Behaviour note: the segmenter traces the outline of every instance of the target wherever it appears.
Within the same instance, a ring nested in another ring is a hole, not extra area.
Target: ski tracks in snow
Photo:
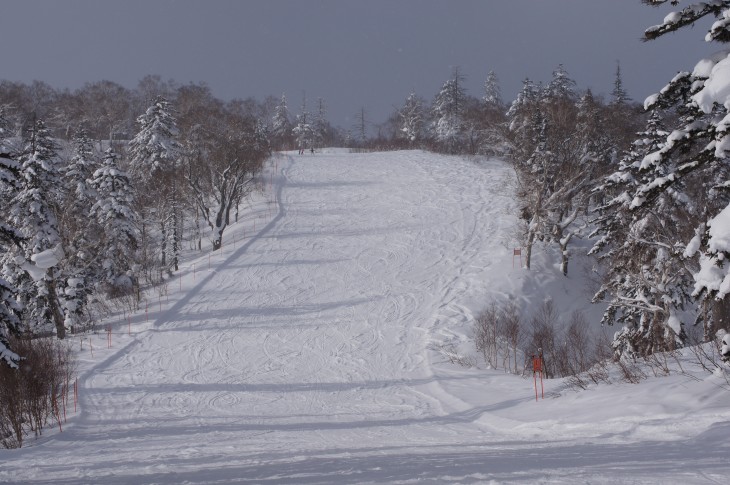
[[[390,447],[402,450],[427,447],[460,447],[466,442],[483,443],[485,435],[473,425],[480,412],[453,414],[462,405],[439,386],[431,367],[433,342],[455,337],[449,328],[471,319],[469,304],[481,299],[485,278],[496,277],[509,266],[494,268],[492,251],[503,251],[510,218],[501,213],[509,202],[493,200],[507,196],[509,168],[498,161],[485,168],[458,158],[435,157],[419,152],[398,152],[390,154],[325,154],[287,159],[287,165],[276,179],[277,211],[258,233],[223,259],[128,348],[97,367],[84,383],[83,414],[76,426],[35,450],[55,477],[70,479],[84,470],[94,481],[114,483],[111,477],[135,477],[135,481],[178,482],[186,471],[207,469],[214,474],[219,465],[254,467],[258,462],[297,462],[301,457],[342,453],[379,456]],[[64,440],[74,441],[73,451],[57,445]]]

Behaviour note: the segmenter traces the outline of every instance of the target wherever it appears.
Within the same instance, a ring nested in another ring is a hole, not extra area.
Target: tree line
[[[269,131],[261,118],[266,111],[264,104],[239,100],[224,102],[214,97],[204,85],[173,86],[154,77],[144,79],[135,92],[106,81],[89,85],[75,93],[55,92],[39,81],[28,85],[0,82],[0,193],[3,209],[0,219],[0,360],[16,368],[21,357],[11,349],[11,339],[52,334],[63,340],[67,331],[77,331],[92,323],[88,305],[92,299],[131,296],[139,300],[139,286],[157,283],[161,274],[178,270],[184,231],[193,232],[199,249],[206,224],[214,250],[220,248],[225,228],[232,222],[246,196],[257,187],[258,176],[271,152]]]

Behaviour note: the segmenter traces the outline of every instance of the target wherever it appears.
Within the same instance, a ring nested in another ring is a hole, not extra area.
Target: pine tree
[[[551,81],[545,88],[543,95],[543,97],[558,100],[574,100],[576,97],[575,90],[576,86],[576,82],[570,78],[562,63],[553,72]]]
[[[99,241],[100,227],[88,217],[90,209],[95,201],[93,190],[89,186],[89,182],[99,163],[95,160],[93,144],[85,128],[81,127],[75,132],[73,140],[74,154],[69,163],[62,171],[62,179],[64,190],[61,212],[59,216],[59,228],[66,254],[62,270],[65,282],[64,290],[60,295],[63,302],[66,328],[75,328],[79,325],[88,301],[88,297],[92,293],[96,275],[93,274],[92,265],[95,249]]]
[[[436,140],[446,152],[457,153],[461,148],[464,142],[463,137],[463,114],[466,108],[466,93],[464,87],[464,77],[455,68],[453,78],[446,81],[435,98],[432,107],[433,120],[432,127]]]
[[[423,104],[421,99],[413,91],[406,99],[402,108],[398,111],[399,121],[399,134],[408,141],[409,145],[413,146],[416,142],[421,140],[423,131],[424,121]]]
[[[617,63],[615,76],[614,85],[611,95],[611,105],[618,106],[626,105],[630,100],[628,95],[623,86],[623,82],[621,72],[620,63]]]
[[[130,141],[130,156],[129,175],[139,192],[138,199],[143,206],[148,208],[155,204],[156,222],[159,226],[161,235],[161,267],[178,270],[180,245],[182,236],[180,198],[178,191],[180,173],[178,172],[182,148],[177,139],[179,133],[173,110],[169,102],[164,97],[158,97],[145,113],[137,118],[140,129],[134,139]]]
[[[608,176],[593,191],[611,196],[606,204],[597,208],[596,230],[593,235],[600,236],[591,251],[604,261],[607,271],[603,284],[594,297],[594,301],[608,301],[608,307],[603,317],[603,323],[610,325],[617,323],[623,326],[614,336],[613,347],[617,356],[648,355],[658,351],[671,350],[682,345],[686,337],[679,316],[689,301],[691,276],[681,258],[682,247],[676,244],[677,228],[682,226],[689,216],[683,203],[668,193],[660,195],[653,207],[633,205],[635,195],[640,187],[657,177],[664,167],[652,167],[643,163],[646,156],[661,149],[668,134],[663,127],[659,113],[655,109],[648,121],[645,131],[638,133],[638,138],[620,164],[619,170]]]
[[[94,190],[96,201],[90,209],[89,214],[102,229],[102,233],[96,271],[101,274],[103,283],[107,290],[113,292],[120,290],[127,291],[135,284],[136,278],[132,271],[138,240],[136,224],[138,217],[134,209],[134,193],[129,176],[117,167],[117,155],[110,148],[105,152],[102,165],[94,173],[88,184]]]
[[[501,108],[503,104],[499,82],[496,74],[494,71],[490,71],[485,82],[483,102],[489,107]]]
[[[296,118],[296,122],[294,128],[292,129],[292,133],[295,138],[297,146],[301,154],[305,150],[312,147],[314,142],[314,130],[312,124],[311,116],[308,110],[306,100],[306,95],[304,92],[300,114]]]
[[[676,201],[692,214],[692,218],[675,227],[671,240],[673,248],[685,248],[683,254],[686,259],[699,263],[699,269],[691,271],[695,282],[692,296],[702,301],[705,338],[711,339],[718,328],[730,328],[730,303],[727,298],[730,293],[730,267],[727,263],[730,253],[730,177],[730,134],[728,117],[730,104],[730,80],[725,74],[730,66],[730,54],[724,50],[698,63],[692,72],[680,72],[657,94],[648,98],[644,104],[647,109],[675,109],[679,115],[678,121],[659,149],[647,154],[640,163],[641,167],[652,176],[638,185],[632,199],[631,208],[657,214],[657,218],[668,226],[673,225],[672,214],[666,214],[663,205],[669,200]],[[715,1],[690,5],[679,11],[666,16],[661,24],[650,28],[645,33],[645,39],[651,40],[684,27],[694,25],[707,15],[716,18],[705,38],[706,42],[730,43],[730,1]],[[695,224],[694,234],[687,234],[682,229]],[[662,4],[664,0],[644,0],[649,4]]]
[[[164,97],[157,97],[151,106],[141,115],[137,119],[139,130],[135,137],[129,143],[130,154],[129,175],[135,183],[141,186],[157,185],[157,178],[174,171],[179,156],[180,146],[177,140],[178,130],[171,105]]]
[[[17,289],[7,280],[3,276],[3,262],[7,255],[12,255],[15,251],[20,249],[23,238],[19,231],[1,219],[6,215],[2,214],[0,218],[0,363],[16,368],[20,357],[10,349],[9,337],[20,332],[20,316],[22,309],[17,298]],[[19,167],[16,161],[12,159],[12,154],[5,145],[5,139],[8,134],[10,124],[5,117],[4,110],[0,107],[0,198],[3,202],[3,207],[8,207],[11,198],[17,188],[17,179],[19,172]]]
[[[292,132],[292,126],[288,109],[286,95],[282,94],[279,104],[276,106],[272,120],[272,126],[271,133],[274,149],[281,149],[287,146]]]
[[[45,332],[54,327],[58,338],[63,339],[65,335],[64,318],[59,304],[58,289],[64,287],[58,264],[63,258],[63,250],[56,215],[59,205],[59,188],[61,184],[56,145],[42,120],[37,120],[26,129],[24,135],[24,147],[18,159],[20,167],[18,191],[11,203],[10,212],[10,221],[25,238],[22,252],[15,257],[6,258],[4,269],[8,281],[18,289],[20,301],[23,306],[23,320],[30,332]]]

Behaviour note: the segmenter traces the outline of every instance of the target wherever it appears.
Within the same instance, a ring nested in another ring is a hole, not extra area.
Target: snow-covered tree
[[[139,192],[138,199],[143,206],[149,208],[155,205],[156,222],[159,226],[161,235],[161,267],[166,268],[178,269],[179,252],[182,235],[180,197],[178,193],[179,177],[179,167],[182,148],[178,140],[179,133],[173,109],[168,101],[159,96],[143,115],[138,117],[139,131],[129,145],[131,158],[128,173]]]
[[[655,109],[649,119],[645,130],[639,134],[630,151],[622,160],[617,171],[607,176],[593,191],[604,196],[609,195],[607,202],[596,210],[597,215],[595,235],[599,236],[591,253],[598,254],[606,269],[605,280],[593,300],[608,302],[608,307],[603,317],[603,323],[610,325],[619,324],[623,327],[615,334],[613,344],[616,355],[647,355],[654,352],[673,349],[682,344],[685,337],[682,323],[678,316],[688,303],[691,284],[691,276],[681,257],[683,246],[677,244],[678,228],[685,224],[689,216],[684,197],[670,193],[660,194],[652,206],[633,206],[634,196],[639,188],[657,177],[657,171],[642,162],[647,155],[662,149],[668,134],[662,125],[661,117]],[[663,167],[654,167],[661,172]]]
[[[617,63],[615,75],[614,86],[611,95],[611,105],[624,105],[628,103],[630,99],[628,94],[623,86],[623,81],[621,73],[620,63]]]
[[[556,100],[572,100],[576,98],[576,82],[570,77],[562,64],[560,64],[553,72],[551,81],[547,85],[544,90],[543,97],[550,98]]]
[[[503,104],[499,82],[496,74],[494,71],[490,71],[485,82],[483,101],[488,107],[496,107],[501,108]]]
[[[608,133],[608,121],[606,117],[605,108],[593,95],[589,88],[581,97],[577,104],[576,123],[575,129],[577,137],[577,144],[580,151],[579,155],[584,163],[590,163],[596,166],[596,174],[608,169],[613,158],[615,145]]]
[[[95,200],[95,193],[88,184],[99,164],[95,159],[93,144],[85,128],[81,127],[74,133],[73,142],[74,155],[62,171],[62,179],[64,190],[59,217],[59,228],[66,255],[62,269],[65,284],[64,290],[59,295],[63,303],[66,327],[73,328],[79,324],[88,300],[88,296],[92,293],[95,277],[92,270],[95,248],[98,244],[100,229],[94,220],[89,218],[89,211]]]
[[[130,159],[129,166],[129,176],[137,183],[141,185],[157,184],[156,177],[161,176],[174,170],[179,156],[180,146],[177,139],[178,131],[177,124],[170,104],[164,97],[158,97],[137,120],[139,131],[129,144]]]
[[[404,105],[398,112],[399,124],[399,135],[407,140],[412,147],[416,142],[420,141],[423,135],[424,122],[423,101],[413,91],[406,99]]]
[[[292,134],[292,125],[287,104],[286,94],[282,94],[280,101],[275,108],[272,120],[271,130],[272,144],[275,149],[280,149],[287,146]]]
[[[231,221],[231,211],[236,207],[240,200],[252,190],[265,161],[270,156],[270,148],[267,133],[262,124],[253,118],[228,111],[212,113],[216,119],[225,121],[216,126],[215,120],[211,120],[209,128],[204,132],[193,133],[191,137],[195,144],[188,154],[188,162],[185,176],[196,205],[212,232],[211,239],[214,251],[222,246],[224,232]]]
[[[135,284],[135,276],[132,271],[135,258],[135,251],[138,245],[137,215],[133,207],[135,194],[129,176],[117,166],[117,155],[109,148],[105,153],[101,167],[96,170],[89,181],[90,188],[94,191],[96,201],[89,210],[89,214],[102,230],[95,271],[101,275],[102,283],[107,291],[128,291]]]
[[[17,298],[17,289],[3,277],[3,261],[6,255],[11,255],[21,248],[22,236],[19,231],[4,220],[5,214],[0,214],[0,365],[9,365],[16,368],[20,357],[11,350],[8,339],[13,334],[19,333],[21,308]],[[19,166],[5,145],[4,141],[9,132],[9,124],[4,115],[4,111],[0,107],[0,198],[3,202],[3,207],[8,207],[17,187],[17,179]]]
[[[314,143],[314,131],[312,119],[307,107],[306,93],[303,93],[302,103],[299,116],[297,114],[295,125],[292,130],[292,133],[295,138],[297,147],[301,151],[312,147]]]
[[[575,82],[568,77],[561,65],[553,74],[553,80],[545,89],[539,89],[529,80],[525,81],[522,89],[508,111],[510,149],[508,155],[515,167],[518,183],[518,195],[522,204],[521,216],[525,224],[524,242],[526,249],[526,267],[530,268],[533,245],[538,241],[557,245],[561,256],[560,268],[567,277],[570,258],[569,245],[574,238],[583,236],[584,226],[582,220],[588,206],[590,185],[598,167],[601,162],[593,136],[600,140],[600,129],[588,125],[588,121],[597,123],[598,106],[591,96],[577,103],[574,91]]]
[[[464,77],[455,68],[453,78],[446,81],[434,99],[432,106],[432,129],[436,140],[446,152],[454,153],[458,152],[463,142],[463,115],[466,108],[466,94],[464,86]]]
[[[692,72],[684,71],[679,73],[657,94],[649,97],[645,102],[646,109],[676,109],[679,115],[678,121],[659,149],[646,154],[640,164],[647,176],[636,188],[630,204],[631,209],[655,213],[668,226],[672,224],[672,219],[664,214],[661,205],[671,200],[684,205],[692,214],[692,218],[676,228],[670,240],[673,250],[684,247],[684,257],[699,262],[699,268],[692,271],[694,282],[693,296],[703,301],[706,338],[712,338],[715,328],[729,326],[727,305],[730,292],[730,266],[727,262],[730,257],[730,159],[730,80],[727,73],[730,68],[730,49],[726,48],[697,63]],[[684,27],[694,25],[708,15],[715,19],[705,37],[706,42],[730,43],[730,1],[718,1],[691,4],[666,16],[662,23],[646,30],[644,38],[651,40]],[[680,229],[694,223],[694,234],[687,235]],[[666,4],[666,0],[644,0],[648,5]],[[672,0],[672,6],[680,3]]]
[[[48,331],[55,327],[58,338],[65,338],[64,318],[59,304],[58,289],[63,287],[62,275],[57,266],[64,255],[56,216],[58,212],[61,181],[56,145],[42,120],[37,120],[24,131],[23,149],[18,158],[19,166],[18,190],[10,205],[9,212],[9,221],[26,238],[21,252],[5,256],[4,269],[7,281],[18,289],[20,302],[23,306],[23,322],[31,332]]]

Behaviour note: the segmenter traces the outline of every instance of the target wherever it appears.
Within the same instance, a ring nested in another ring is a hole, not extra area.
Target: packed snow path
[[[433,348],[445,339],[463,338],[450,330],[464,331],[487,291],[496,292],[513,271],[510,237],[514,229],[513,189],[509,167],[495,160],[477,165],[461,159],[406,152],[359,155],[339,153],[285,157],[274,180],[278,206],[267,224],[208,271],[200,271],[195,284],[158,317],[153,326],[129,339],[129,344],[92,368],[81,380],[80,412],[63,431],[23,449],[1,453],[0,481],[23,483],[261,483],[476,482],[507,479],[529,483],[570,481],[612,483],[624,464],[637,460],[637,446],[612,445],[617,439],[601,441],[589,423],[579,423],[553,441],[545,420],[533,431],[514,418],[536,408],[531,381],[445,365]],[[639,481],[682,476],[681,446],[641,443],[640,450],[657,464],[637,467],[633,475]],[[710,464],[694,461],[694,466],[713,466],[716,455],[702,455]],[[568,440],[587,437],[596,438],[597,444]],[[690,478],[708,478],[693,472]]]

